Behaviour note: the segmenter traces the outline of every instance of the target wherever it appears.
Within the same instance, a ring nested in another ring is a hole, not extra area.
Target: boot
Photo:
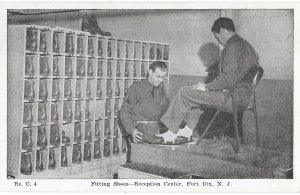
[[[74,123],[74,142],[80,143],[81,141],[82,136],[81,131],[81,123],[77,122],[78,123]]]
[[[119,153],[119,149],[118,140],[119,139],[115,138],[113,140],[113,154],[115,155]]]
[[[98,63],[98,77],[103,77],[103,61],[99,60]]]
[[[100,141],[96,141],[94,144],[94,159],[98,159],[101,158],[101,154]]]
[[[110,97],[111,99],[112,95],[112,91],[111,82],[110,80],[107,80],[107,86],[106,93],[106,97]]]
[[[76,89],[75,98],[81,99],[81,80],[77,79],[79,80],[76,80]]]
[[[70,77],[72,77],[73,72],[72,67],[72,58],[68,57],[66,57],[65,60],[65,76]]]
[[[35,98],[35,88],[34,90],[35,81],[31,79],[27,79],[29,80],[25,80],[24,93],[24,99],[31,101],[33,101]]]
[[[98,120],[96,121],[95,122],[95,137],[96,139],[100,138],[100,121]]]
[[[75,104],[75,120],[77,120],[81,121],[82,116],[81,109],[81,102],[80,101],[76,101]]]
[[[40,51],[43,52],[47,52],[47,48],[46,37],[46,33],[45,32],[41,32],[40,35]]]
[[[104,141],[104,157],[109,157],[110,155],[110,140],[106,139]]]
[[[31,154],[29,153],[22,153],[21,158],[21,173],[26,175],[30,175],[32,173],[32,169]]]
[[[43,171],[43,151],[41,150],[37,150],[36,153],[36,171],[41,172],[39,171]]]
[[[92,122],[86,122],[85,125],[85,140],[90,141],[92,140],[91,123]]]
[[[34,76],[34,69],[33,60],[34,56],[32,55],[26,55],[25,60],[25,74],[29,76]]]
[[[59,84],[59,80],[57,79],[53,79],[52,86],[52,98],[55,100],[59,100],[60,95]]]
[[[79,36],[77,38],[77,54],[83,55],[84,53],[84,52],[83,37]]]
[[[98,34],[104,36],[111,36],[111,33],[109,32],[102,31],[99,26],[96,19],[95,15],[93,13],[92,15],[88,17],[87,15],[88,14],[84,15],[82,22],[82,25],[81,30],[83,31],[90,32],[92,34]]]
[[[53,76],[59,76],[59,58],[58,57],[54,57],[53,60]]]
[[[54,148],[50,148],[49,153],[49,161],[48,168],[51,169],[55,169],[56,165],[55,155],[55,151]]]
[[[47,147],[47,143],[46,130],[46,126],[39,126],[38,129],[38,135],[37,146],[41,148],[41,149],[45,149]]]
[[[28,104],[24,104],[24,108],[23,121],[24,124],[31,125],[33,121],[32,109],[33,105],[34,104],[29,103]]]
[[[73,146],[73,158],[72,156],[73,163],[78,164],[80,164],[82,159],[81,149],[81,145],[77,144]]]
[[[46,103],[39,103],[38,110],[38,121],[43,124],[47,122],[47,114],[46,107]]]
[[[88,39],[88,55],[91,55],[91,57],[94,53],[93,40],[92,39]]]
[[[118,121],[116,118],[114,121],[114,136],[118,137]]]
[[[46,79],[42,79],[41,81],[40,79],[39,93],[39,97],[40,99],[45,101],[46,99],[47,101],[48,94],[47,85],[47,81]]]
[[[51,103],[51,121],[55,123],[59,122],[58,121],[58,104],[57,103],[53,103],[52,105]]]
[[[59,53],[59,46],[58,33],[54,32],[53,35],[53,52],[55,53]]]
[[[97,94],[96,94],[98,98],[101,98],[102,96],[102,90],[101,81],[99,78],[97,81]]]
[[[90,119],[90,114],[89,101],[86,101],[85,115],[85,119]]]
[[[73,114],[72,113],[72,106],[71,102],[66,102],[65,100],[63,110],[63,120],[67,122],[70,122],[72,119]]]
[[[67,100],[71,100],[72,98],[71,82],[71,80],[70,79],[66,79],[64,85],[65,88],[64,92],[64,96]]]
[[[51,125],[50,130],[50,144],[54,146],[58,146],[60,143],[60,137],[59,130],[59,126],[55,124],[56,125]]]
[[[23,128],[22,139],[22,149],[24,150],[31,151],[32,149],[33,142],[32,141],[32,128]]]
[[[27,29],[26,42],[26,49],[32,51],[37,51],[37,38],[38,40],[37,36],[38,38],[37,34],[37,30],[35,30]]]
[[[112,70],[111,61],[108,61],[107,64],[107,77],[112,77]]]
[[[105,116],[110,118],[111,116],[111,107],[110,100],[107,100],[105,104]]]
[[[137,66],[136,62],[134,62],[133,65],[133,77],[137,77],[137,70],[136,66]]]
[[[119,101],[117,100],[115,100],[114,111],[114,116],[118,116],[119,106]]]
[[[84,143],[84,158],[83,156],[84,161],[90,161],[91,159],[91,145],[88,141],[87,143]]]
[[[61,150],[61,167],[66,167],[67,165],[67,147],[62,147]]]
[[[92,80],[87,80],[86,93],[86,98],[91,99],[92,98],[91,89],[91,83],[90,85],[91,81]]]
[[[105,120],[105,127],[104,136],[109,138],[110,136],[110,121],[109,120]]]
[[[120,61],[117,61],[116,75],[116,77],[121,77],[120,63]]]
[[[88,65],[87,76],[89,77],[93,77],[93,63],[92,59],[88,59]]]

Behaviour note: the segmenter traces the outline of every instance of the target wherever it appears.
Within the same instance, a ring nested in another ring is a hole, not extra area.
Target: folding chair
[[[208,105],[204,105],[205,107],[212,108],[217,110],[213,117],[198,140],[196,145],[199,145],[201,141],[204,137],[218,115],[221,111],[233,114],[234,116],[235,143],[234,149],[237,154],[239,152],[240,144],[239,140],[245,138],[244,133],[241,133],[242,137],[239,136],[238,129],[238,112],[250,111],[254,114],[255,128],[255,134],[247,136],[248,137],[256,136],[256,147],[259,147],[259,141],[258,126],[256,106],[255,88],[261,79],[264,71],[263,68],[257,65],[254,65],[242,73],[236,81],[233,86],[229,87],[229,88],[221,91],[228,91],[227,95],[221,105],[222,106]],[[252,100],[248,106],[239,105],[236,100],[236,96],[235,94],[237,90],[242,88],[246,89],[244,83],[248,84],[247,87],[248,91],[250,89],[252,93]],[[232,104],[232,108],[225,107],[225,105],[231,98]]]

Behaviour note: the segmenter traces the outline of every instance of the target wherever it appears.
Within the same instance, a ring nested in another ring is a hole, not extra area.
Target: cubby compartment
[[[76,39],[75,41],[76,37],[76,34],[74,33],[66,33],[65,42],[65,51],[66,55],[73,55],[75,52],[75,48],[77,48]]]
[[[98,59],[97,62],[97,77],[106,77],[106,59]]]
[[[62,97],[64,91],[63,86],[64,86],[64,82],[63,79],[59,79],[56,78],[52,79],[52,91],[51,96],[53,101],[57,101],[61,99],[63,99],[63,95]]]
[[[79,77],[86,77],[86,60],[87,62],[86,58],[77,58],[76,65],[76,76]]]
[[[63,53],[64,53],[65,49],[65,43],[64,45],[65,39],[65,33],[58,31],[53,31],[52,47],[52,51],[54,54],[58,54],[59,55]]]
[[[103,132],[104,127],[104,123],[102,119],[99,119],[95,120],[94,136],[94,139],[98,139],[97,140],[104,136],[104,130]]]
[[[47,169],[48,151],[48,149],[43,149],[39,150],[36,150],[36,156],[35,160],[36,158],[35,167],[35,171],[40,172],[41,172]]]
[[[51,52],[51,48],[52,46],[51,42],[52,36],[51,38],[52,33],[53,32],[48,29],[42,29],[41,31],[40,29],[39,42],[39,51],[43,53],[47,53]]]
[[[107,45],[107,39],[103,37],[99,37],[98,40],[97,48],[98,52],[98,57],[107,57],[107,49],[105,48],[109,47]]]
[[[149,52],[149,60],[156,60],[156,53],[157,49],[156,45],[151,43],[150,45]]]
[[[38,74],[38,55],[36,54],[26,54],[25,57],[25,76],[34,77],[32,76],[37,76]]]
[[[135,42],[134,45],[134,57],[132,58],[137,59],[142,59],[142,43],[140,42]]]
[[[35,79],[27,79],[27,77],[24,81],[24,100],[30,101],[34,101],[36,98],[36,93],[38,92],[37,87],[39,85],[35,85],[37,84],[37,80]]]
[[[94,159],[99,159],[102,157],[102,153],[101,150],[102,152],[101,148],[102,150],[101,142],[98,140],[94,142],[94,154],[93,152]]]
[[[134,57],[134,42],[132,41],[126,41],[125,50],[125,58],[128,59],[133,59]]]
[[[50,170],[54,170],[58,168],[59,168],[60,156],[60,147],[51,147],[50,149],[49,147],[48,163],[48,169]]]
[[[106,138],[105,140],[104,138],[103,151],[103,156],[106,157],[110,157],[111,153],[111,139]]]
[[[56,77],[60,77],[64,76],[64,74],[65,70],[63,69],[64,65],[64,58],[63,56],[55,55],[53,56],[52,69],[52,76]],[[70,74],[70,76],[73,74],[68,73],[69,76]],[[70,71],[69,69],[66,71]],[[72,69],[72,66],[71,67]]]
[[[74,57],[67,56],[65,57],[65,61],[64,76],[67,77],[73,77],[74,75],[75,69],[76,71],[75,66],[75,62],[76,58]]]
[[[37,115],[37,103],[24,103],[23,108],[23,125],[30,126],[31,126],[31,125],[36,123]]]
[[[81,56],[86,55],[87,55],[87,36],[85,36],[80,34],[78,35],[77,36],[77,48],[76,52],[77,51],[76,53]]]
[[[72,159],[72,163],[75,164],[81,164],[82,162],[82,144],[74,144],[73,146]]]
[[[163,55],[163,59],[164,61],[168,61],[169,59],[169,46],[168,45],[164,45]]]
[[[26,50],[29,51],[33,52],[37,52],[38,48],[39,41],[38,36],[39,38],[38,32],[39,34],[39,30],[35,29],[37,28],[32,27],[28,27],[26,30]]]
[[[89,56],[96,56],[97,52],[97,37],[93,36],[89,36],[88,38],[88,42],[87,53]]]
[[[46,149],[48,144],[48,136],[49,132],[48,127],[49,126],[43,125],[37,127],[37,148],[42,149]],[[51,132],[50,130],[50,134],[51,136]],[[51,138],[50,141],[52,141]]]

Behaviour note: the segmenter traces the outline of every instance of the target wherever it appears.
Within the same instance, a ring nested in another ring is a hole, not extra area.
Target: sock
[[[189,137],[193,135],[193,129],[190,128],[186,125],[183,129],[179,129],[178,133],[177,131],[177,136],[180,136]]]

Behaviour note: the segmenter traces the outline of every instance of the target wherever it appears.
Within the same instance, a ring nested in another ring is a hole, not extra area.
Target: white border
[[[2,108],[0,115],[1,132],[0,137],[0,153],[1,157],[0,170],[0,192],[3,191],[23,192],[27,191],[34,192],[38,191],[43,192],[137,192],[278,192],[300,192],[299,168],[300,162],[299,156],[300,140],[299,123],[300,101],[294,101],[294,180],[272,179],[230,179],[223,180],[219,179],[215,180],[197,180],[200,182],[205,181],[214,183],[220,181],[227,182],[231,182],[232,186],[228,187],[170,187],[137,187],[133,186],[121,187],[91,187],[91,181],[100,181],[113,183],[117,180],[85,180],[75,179],[69,180],[65,179],[45,180],[20,180],[22,183],[29,182],[32,184],[36,181],[38,185],[34,187],[15,187],[13,183],[19,180],[9,180],[6,177],[6,154],[7,144],[6,140],[7,134],[7,74],[7,46],[7,18],[6,14],[7,9],[67,9],[136,9],[140,8],[147,9],[294,9],[294,65],[294,100],[297,100],[300,96],[299,74],[300,56],[300,41],[299,37],[300,33],[300,27],[299,23],[300,17],[300,5],[298,1],[292,1],[295,3],[289,3],[277,1],[272,3],[260,3],[256,1],[241,2],[237,1],[229,3],[214,2],[178,1],[168,2],[159,0],[152,2],[147,1],[141,2],[126,2],[122,1],[98,2],[70,2],[72,1],[57,2],[53,1],[49,2],[0,2],[0,69],[0,88],[4,91],[0,98],[0,108]],[[161,182],[162,186],[165,181],[172,182],[180,182],[185,184],[187,180],[118,180],[121,182],[131,182],[135,181],[142,182]]]

